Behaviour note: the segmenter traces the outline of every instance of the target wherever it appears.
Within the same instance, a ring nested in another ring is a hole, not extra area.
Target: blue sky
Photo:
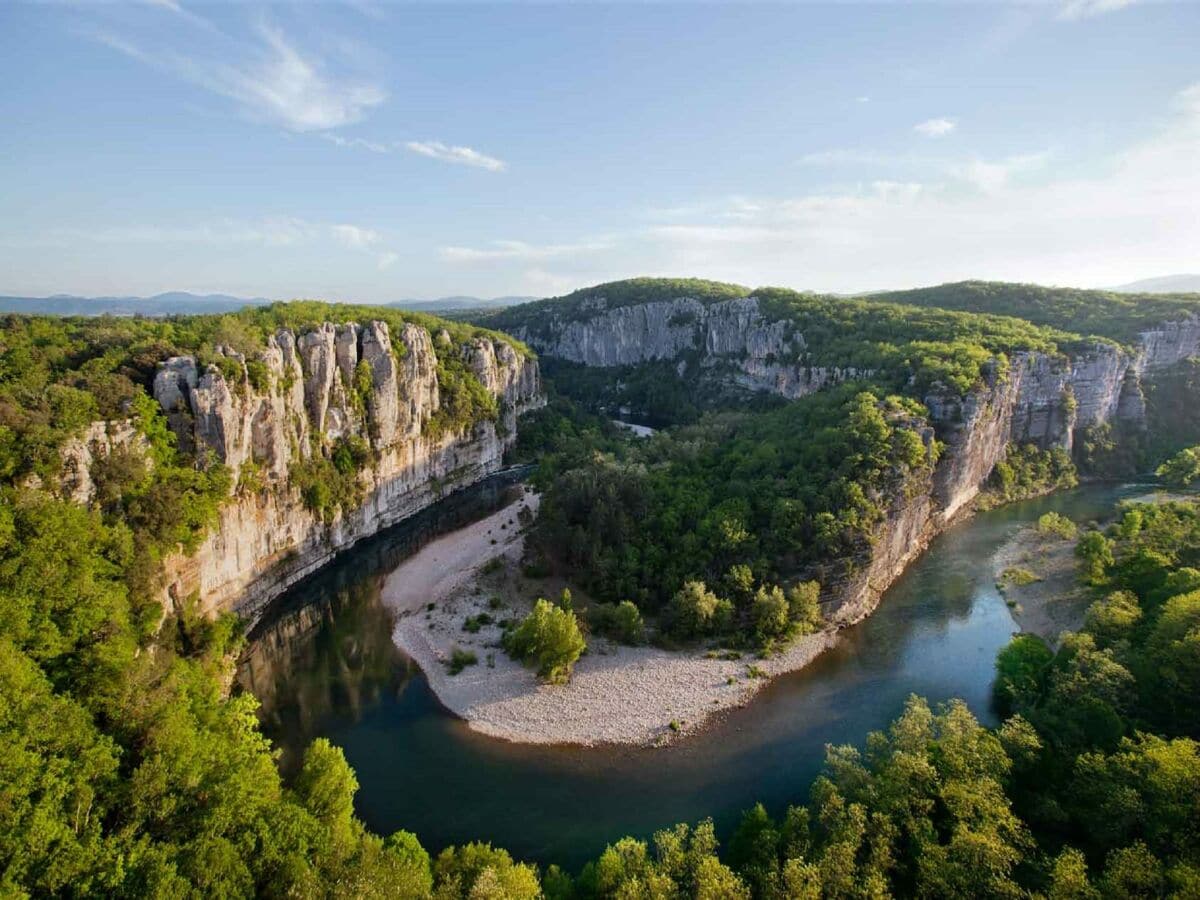
[[[205,4],[164,0],[150,3],[62,3],[0,7],[0,293],[145,294],[174,289],[374,301],[447,295],[554,294],[594,282],[636,275],[689,275],[834,292],[910,286],[974,277],[1099,286],[1200,267],[1200,4],[1089,0],[1020,4],[624,5]]]

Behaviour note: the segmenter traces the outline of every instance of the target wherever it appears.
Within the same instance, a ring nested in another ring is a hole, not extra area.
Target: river
[[[391,642],[392,619],[379,600],[385,575],[427,541],[502,506],[515,476],[507,474],[466,490],[354,549],[277,600],[252,633],[238,671],[239,684],[260,697],[264,731],[282,748],[284,768],[292,768],[311,738],[324,735],[343,748],[360,781],[356,812],[374,831],[385,834],[400,828],[415,832],[430,851],[469,840],[488,840],[525,859],[575,868],[625,833],[646,838],[659,828],[712,815],[721,834],[727,834],[744,808],[760,800],[775,813],[805,798],[828,744],[859,743],[899,714],[908,695],[917,693],[935,702],[961,696],[984,723],[995,723],[989,704],[994,657],[1016,628],[991,579],[991,556],[1019,528],[1052,509],[1080,521],[1106,516],[1117,499],[1145,491],[1145,486],[1094,485],[972,516],[951,528],[890,588],[874,616],[843,633],[844,640],[806,669],[775,680],[745,708],[732,711],[699,735],[664,749],[539,747],[511,744],[477,735],[440,707],[421,674]]]

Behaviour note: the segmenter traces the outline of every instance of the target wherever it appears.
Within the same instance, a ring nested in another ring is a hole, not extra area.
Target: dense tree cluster
[[[1170,485],[1180,487],[1188,487],[1200,479],[1200,446],[1186,448],[1180,451],[1161,465],[1156,471],[1157,475]]]
[[[551,453],[545,464],[550,472],[534,537],[537,545],[564,565],[598,599],[609,602],[631,601],[647,613],[663,612],[669,628],[682,637],[736,633],[762,641],[812,626],[814,602],[792,603],[776,585],[805,573],[821,582],[845,575],[864,551],[889,504],[915,480],[927,477],[938,452],[925,427],[922,407],[895,395],[881,398],[861,385],[850,384],[824,392],[764,414],[715,414],[692,426],[603,452],[598,444],[589,458],[573,458],[569,467]]]
[[[1078,480],[1075,465],[1066,451],[1058,448],[1043,451],[1033,444],[1010,445],[1004,458],[997,463],[988,479],[983,506],[993,506],[1038,496],[1058,490],[1077,486]]]

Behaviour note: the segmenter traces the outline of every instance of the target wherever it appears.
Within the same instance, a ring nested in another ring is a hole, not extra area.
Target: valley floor
[[[832,631],[802,638],[784,652],[764,661],[747,654],[739,659],[712,659],[703,651],[669,651],[652,647],[626,647],[593,636],[568,685],[541,685],[532,671],[509,659],[500,646],[501,620],[523,618],[538,596],[556,597],[564,585],[559,579],[526,579],[519,570],[524,544],[521,510],[536,516],[538,496],[527,488],[522,497],[489,517],[432,542],[387,576],[382,599],[398,616],[394,634],[396,644],[419,664],[440,701],[473,729],[488,735],[517,742],[549,744],[658,744],[701,727],[713,715],[744,704],[774,676],[802,668],[838,639]],[[476,661],[452,676],[448,665],[456,650],[474,654]],[[484,615],[496,620],[473,633],[463,629],[466,619]],[[587,602],[576,594],[576,605]]]

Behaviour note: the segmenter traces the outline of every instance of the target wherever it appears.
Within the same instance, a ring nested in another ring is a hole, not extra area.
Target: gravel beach
[[[606,744],[657,745],[702,727],[714,714],[745,704],[772,677],[804,667],[837,640],[836,632],[824,632],[801,638],[779,655],[763,660],[747,654],[738,659],[712,659],[703,651],[669,651],[652,647],[626,647],[593,636],[568,685],[541,685],[532,671],[509,659],[499,645],[502,620],[523,617],[541,590],[558,586],[525,579],[519,572],[524,540],[521,520],[537,514],[538,496],[527,488],[521,498],[490,516],[428,544],[389,575],[383,587],[383,600],[398,616],[394,637],[395,643],[419,664],[440,701],[473,729],[490,736],[525,743],[593,745]],[[447,668],[455,650],[475,654],[476,662],[452,676]],[[463,628],[468,618],[482,616],[494,620],[473,633]]]

